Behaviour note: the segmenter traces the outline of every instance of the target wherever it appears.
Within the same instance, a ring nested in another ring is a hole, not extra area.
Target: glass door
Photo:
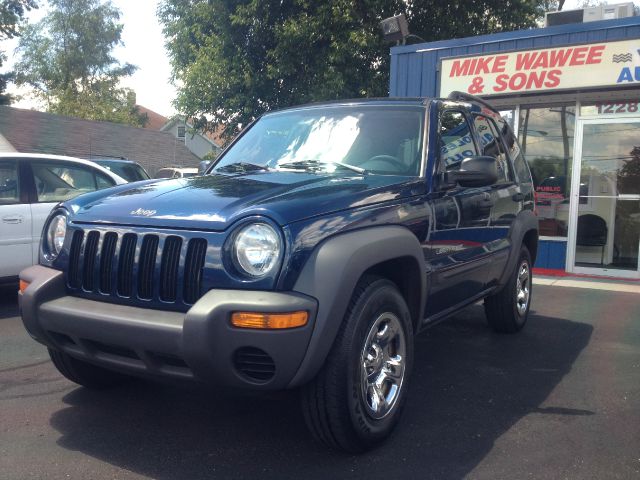
[[[581,119],[578,123],[574,170],[580,175],[573,175],[570,206],[569,245],[567,259],[567,270],[580,273],[632,278],[640,278],[638,257],[640,249],[640,118],[622,118],[596,119]]]

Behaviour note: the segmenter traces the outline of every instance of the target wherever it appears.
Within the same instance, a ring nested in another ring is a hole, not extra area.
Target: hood
[[[73,213],[75,222],[147,226],[169,228],[223,230],[237,219],[251,215],[264,215],[283,225],[315,216],[385,201],[389,201],[399,197],[421,193],[423,182],[418,179],[406,177],[374,175],[323,175],[293,172],[260,172],[246,175],[211,175],[163,181],[150,181],[130,184],[129,188],[117,187],[98,197],[98,192],[78,197],[66,204]]]

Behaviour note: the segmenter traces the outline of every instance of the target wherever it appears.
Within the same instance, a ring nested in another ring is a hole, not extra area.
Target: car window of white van
[[[97,190],[98,186],[95,174],[91,168],[68,163],[46,162],[33,162],[32,167],[37,194],[38,202],[54,202],[65,201],[81,194]]]
[[[17,165],[17,161],[2,161],[0,164],[0,204],[11,204],[19,202],[20,194],[18,178]]]

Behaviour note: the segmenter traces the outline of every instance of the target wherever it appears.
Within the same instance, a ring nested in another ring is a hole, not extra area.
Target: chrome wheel
[[[361,383],[362,395],[368,416],[380,420],[390,413],[398,400],[404,378],[406,363],[406,340],[400,319],[393,313],[387,312],[380,315],[373,324],[367,336],[361,355]]]
[[[529,303],[530,296],[531,278],[528,261],[524,261],[519,265],[516,281],[516,307],[519,315],[522,316],[526,314]]]

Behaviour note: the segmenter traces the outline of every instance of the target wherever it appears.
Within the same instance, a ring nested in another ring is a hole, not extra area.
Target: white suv
[[[92,162],[71,157],[40,154],[0,153],[0,282],[15,281],[20,270],[37,263],[40,238],[44,223],[52,208],[58,203],[84,193],[127,183],[123,178]]]

